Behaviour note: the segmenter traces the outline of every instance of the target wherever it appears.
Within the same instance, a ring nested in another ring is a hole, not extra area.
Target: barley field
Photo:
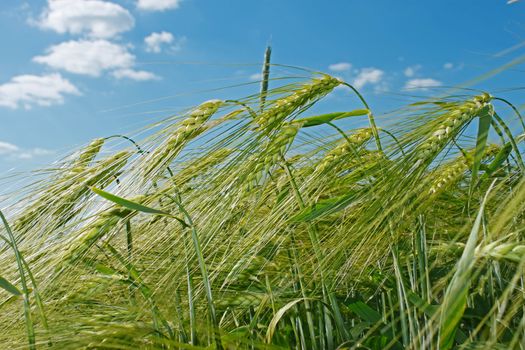
[[[209,100],[148,127],[144,134],[98,138],[49,167],[34,173],[3,210],[0,252],[0,342],[6,349],[518,349],[525,348],[524,235],[525,186],[523,152],[525,125],[517,107],[488,91],[465,91],[408,103],[391,115],[377,117],[356,87],[322,72],[299,81],[273,80],[269,91],[267,73],[260,92],[247,97],[232,96],[230,100]],[[349,90],[348,110],[314,114],[317,103],[327,103],[333,89]],[[356,128],[342,128],[346,121],[354,121]]]

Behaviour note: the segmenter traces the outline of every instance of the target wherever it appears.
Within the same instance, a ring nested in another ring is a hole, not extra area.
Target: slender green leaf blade
[[[304,118],[296,120],[297,122],[302,124],[302,127],[310,127],[325,124],[332,121],[349,117],[367,115],[370,111],[367,109],[359,109],[354,111],[344,112],[337,112],[331,113],[315,116]]]
[[[100,196],[114,203],[126,208],[144,213],[160,215],[172,217],[178,221],[186,227],[188,226],[183,220],[167,212],[146,206],[123,198],[102,190],[95,187],[89,188],[95,193]]]
[[[380,321],[381,319],[381,314],[363,302],[359,301],[348,305],[348,308],[356,314],[363,320],[371,323],[374,324]]]
[[[478,240],[478,234],[482,221],[485,203],[492,186],[491,186],[487,192],[478,212],[477,216],[470,233],[462,255],[456,266],[456,270],[449,285],[447,287],[443,302],[440,309],[439,345],[439,349],[446,350],[452,348],[458,326],[463,316],[466,306],[467,298],[471,280],[470,276],[476,259],[475,254],[476,245]]]
[[[472,175],[471,188],[476,183],[477,177],[486,146],[489,132],[491,127],[492,115],[489,107],[483,108],[479,117],[478,132],[477,136],[475,152],[472,167]]]
[[[154,214],[171,216],[172,215],[161,210],[156,209],[148,207],[143,205],[123,198],[102,190],[95,187],[91,187],[91,190],[98,195],[104,198],[121,206],[129,209],[146,213]]]
[[[4,278],[0,276],[0,288],[1,288],[12,294],[17,296],[22,294],[20,290]]]

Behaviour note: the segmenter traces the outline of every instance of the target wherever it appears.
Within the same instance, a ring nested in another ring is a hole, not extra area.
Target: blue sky
[[[45,0],[25,1],[1,0],[0,5],[0,108],[0,173],[13,168],[24,170],[47,164],[93,138],[131,132],[203,100],[218,97],[237,98],[256,92],[260,63],[266,44],[270,41],[273,48],[272,62],[330,72],[356,85],[370,101],[376,113],[385,112],[408,101],[406,94],[423,95],[472,80],[522,55],[525,35],[525,1],[508,4],[506,0],[435,1],[347,0],[332,1],[292,0],[231,0],[227,1],[197,0]],[[479,82],[474,87],[498,92],[519,104],[524,103],[521,89],[505,93],[502,89],[522,87],[525,71],[522,65],[517,65],[493,78]],[[329,102],[334,106],[351,108],[352,103],[343,92],[336,92]],[[273,77],[305,73],[293,69],[275,68]],[[250,82],[255,82],[235,89],[210,90]]]

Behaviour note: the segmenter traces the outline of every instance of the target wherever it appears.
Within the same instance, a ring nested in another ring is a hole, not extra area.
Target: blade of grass
[[[18,296],[22,294],[20,290],[4,278],[0,276],[0,288],[1,288],[12,294],[16,296]]]
[[[149,207],[126,199],[94,187],[90,187],[91,190],[98,195],[114,203],[126,208],[144,213],[153,214],[171,217],[181,223],[185,227],[189,227],[182,219],[175,216],[167,212]]]
[[[479,117],[478,132],[476,141],[476,145],[472,167],[472,179],[470,187],[470,193],[472,196],[472,191],[477,180],[478,173],[482,159],[484,154],[491,125],[492,118],[492,114],[490,109],[487,105],[487,107],[483,108]]]
[[[30,292],[27,286],[23,264],[23,260],[22,255],[19,250],[17,245],[15,236],[11,230],[10,226],[2,211],[0,211],[0,217],[3,223],[5,229],[11,242],[11,246],[14,252],[19,274],[21,284],[24,297],[24,313],[29,346],[29,349],[32,350],[36,349],[35,342],[35,337],[34,326],[31,314],[30,297]]]
[[[480,229],[486,203],[489,194],[494,184],[494,181],[487,191],[478,211],[477,216],[470,233],[462,255],[456,266],[456,270],[449,285],[448,286],[445,293],[443,303],[440,309],[439,326],[439,349],[446,350],[452,348],[457,328],[466,308],[467,298],[471,280],[470,276],[475,262],[475,250],[478,239],[478,233]]]

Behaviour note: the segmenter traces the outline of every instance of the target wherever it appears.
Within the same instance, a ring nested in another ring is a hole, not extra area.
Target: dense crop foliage
[[[320,75],[309,81],[287,85],[241,100],[212,100],[158,124],[144,141],[119,138],[129,146],[108,148],[109,139],[97,139],[46,172],[43,178],[17,192],[17,200],[6,209],[0,247],[0,342],[10,349],[96,349],[283,348],[306,349],[482,349],[487,348],[520,349],[525,345],[524,243],[525,169],[520,148],[523,140],[519,112],[505,101],[484,93],[468,96],[452,96],[410,104],[388,120],[376,120],[364,98],[352,87],[330,76]],[[346,111],[315,115],[308,110],[335,88],[347,89],[355,95],[355,106]],[[341,126],[352,119],[359,127],[348,130]]]

